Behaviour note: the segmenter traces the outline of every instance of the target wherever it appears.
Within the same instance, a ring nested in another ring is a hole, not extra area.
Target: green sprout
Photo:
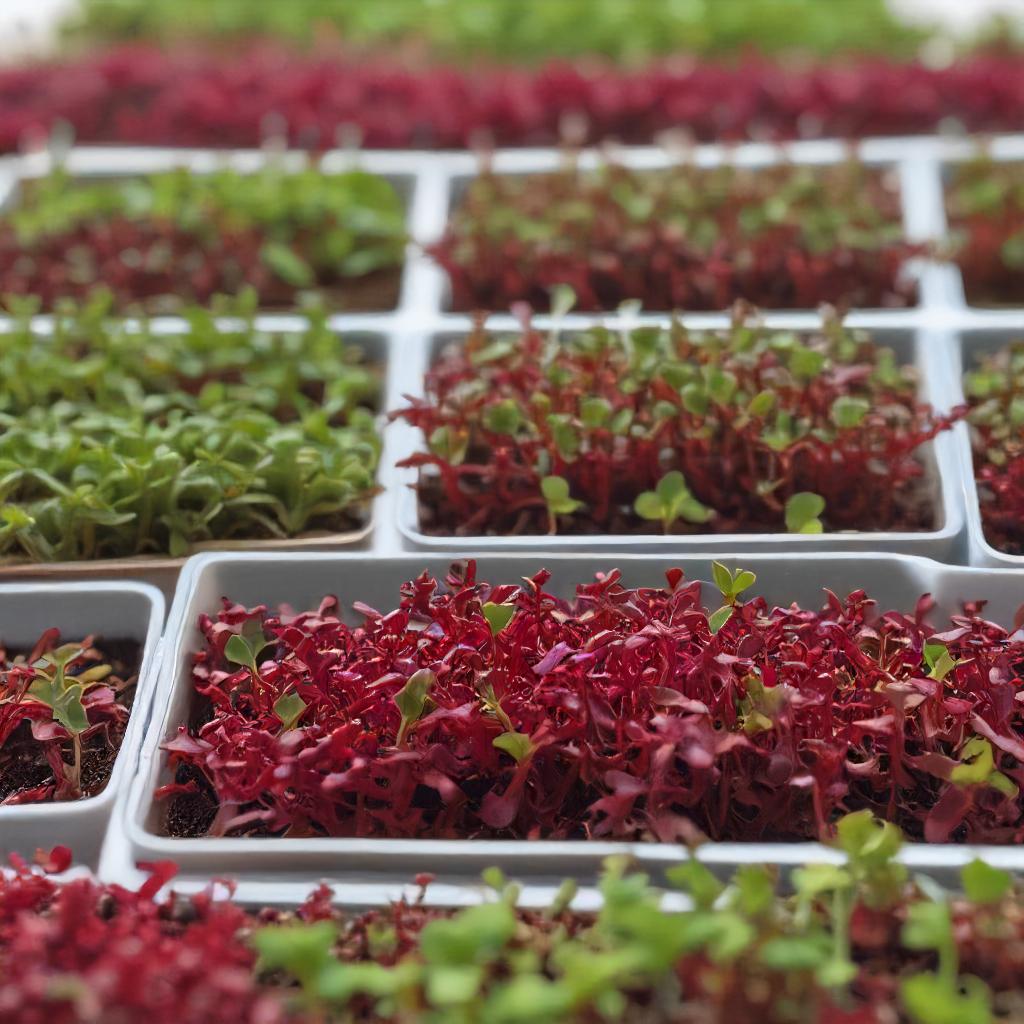
[[[695,524],[707,523],[715,513],[698,501],[689,489],[682,473],[678,471],[671,471],[659,479],[655,490],[642,492],[636,499],[634,505],[635,512],[642,518],[649,521],[660,521],[664,531],[667,535],[676,521],[681,520]]]
[[[85,652],[79,644],[65,644],[42,656],[33,666],[34,676],[27,691],[29,697],[50,708],[54,720],[66,729],[71,738],[73,749],[73,762],[71,766],[64,765],[65,777],[76,792],[81,791],[81,736],[89,727],[88,715],[82,699],[86,691],[110,675],[112,668],[107,664],[94,666],[77,675],[70,675],[67,668]]]
[[[553,535],[557,532],[557,516],[571,515],[583,506],[582,502],[572,498],[568,481],[561,477],[548,475],[541,480],[541,491],[547,507],[549,522],[549,533]]]
[[[810,534],[822,534],[824,527],[820,517],[825,508],[825,500],[819,495],[812,492],[798,492],[788,499],[785,506],[785,523],[787,531],[791,533]]]

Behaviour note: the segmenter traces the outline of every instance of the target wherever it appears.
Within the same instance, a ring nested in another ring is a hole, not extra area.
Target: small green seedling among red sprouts
[[[123,644],[109,645],[115,656],[108,659],[90,636],[80,642],[60,644],[58,629],[46,630],[28,655],[14,655],[0,649],[0,804],[23,804],[49,800],[72,800],[97,794],[107,783],[125,730],[134,697],[137,650],[128,651]]]

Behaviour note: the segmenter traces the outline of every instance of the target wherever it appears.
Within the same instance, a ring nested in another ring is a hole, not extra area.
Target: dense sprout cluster
[[[941,415],[918,400],[914,370],[898,364],[894,352],[827,312],[822,329],[807,335],[768,329],[739,308],[731,329],[699,332],[680,325],[542,333],[525,321],[519,335],[494,336],[478,325],[463,342],[444,351],[426,375],[425,394],[394,414],[420,430],[426,447],[400,464],[419,468],[420,521],[425,532],[441,534],[616,533],[642,532],[760,532],[802,528],[787,515],[798,495],[817,495],[816,515],[829,530],[929,529],[936,525],[932,499],[924,485],[920,448],[961,414]]]
[[[488,58],[532,63],[551,57],[602,55],[631,64],[665,53],[728,53],[745,46],[786,53],[821,54],[849,51],[910,55],[927,33],[893,16],[883,0],[849,0],[842,8],[825,9],[815,0],[777,0],[769,5],[754,3],[623,4],[618,0],[479,0],[434,0],[426,7],[418,0],[391,0],[385,5],[352,4],[346,0],[307,0],[281,5],[254,4],[247,0],[219,0],[214,7],[204,0],[85,0],[69,15],[66,31],[73,42],[147,39],[153,41],[241,40],[271,37],[305,45],[335,34],[351,46],[380,48],[406,44],[452,60]]]
[[[581,310],[609,310],[628,300],[640,300],[650,310],[716,310],[740,298],[767,308],[812,308],[824,302],[862,307],[903,306],[913,301],[916,286],[902,272],[905,261],[921,249],[904,241],[896,179],[860,165],[699,168],[688,164],[643,171],[607,163],[594,172],[572,166],[552,173],[517,176],[484,173],[470,183],[452,215],[444,238],[430,249],[450,278],[455,309],[499,309],[519,300],[546,309],[551,288],[562,283],[573,287]]]
[[[342,306],[390,308],[397,298],[397,275],[405,245],[404,211],[400,197],[388,180],[358,171],[327,175],[314,168],[290,172],[274,164],[252,174],[223,169],[196,175],[186,170],[94,182],[70,179],[63,170],[28,183],[0,224],[0,293],[35,297],[49,310],[60,298],[84,299],[99,286],[112,292],[119,307],[168,311],[248,288],[256,292],[263,307],[295,306],[300,291],[316,289]],[[382,281],[379,274],[391,271],[391,280]]]
[[[810,64],[745,56],[742,62],[669,60],[632,70],[590,62],[551,62],[534,69],[425,67],[394,56],[358,60],[331,52],[296,53],[271,44],[234,51],[177,49],[138,44],[56,63],[0,69],[0,152],[40,143],[57,125],[68,124],[80,142],[248,148],[279,132],[294,146],[323,150],[356,136],[369,148],[461,148],[483,144],[513,146],[557,144],[570,123],[574,140],[592,142],[613,138],[625,143],[649,143],[668,130],[702,141],[918,134],[951,128],[973,132],[1016,131],[1024,114],[1021,61],[1015,54],[979,54],[942,68],[877,58]]]
[[[0,872],[0,1013],[7,1024],[54,1024],[148,1020],[158,1024],[321,1024],[339,1022],[444,1024],[453,1020],[507,1024],[589,1024],[612,1019],[658,1024],[719,1024],[751,1018],[777,1024],[983,1024],[1012,1017],[1020,999],[1024,919],[1020,892],[1007,873],[973,860],[960,873],[964,896],[954,899],[914,883],[898,860],[900,832],[860,812],[839,822],[840,864],[811,864],[792,872],[792,894],[782,895],[770,867],[744,866],[725,884],[692,857],[665,871],[667,885],[690,900],[686,910],[669,908],[647,878],[614,859],[607,863],[599,884],[600,910],[586,913],[572,909],[576,886],[566,881],[546,907],[531,911],[517,906],[520,889],[494,868],[484,873],[483,902],[457,911],[427,906],[431,876],[419,876],[417,899],[349,915],[332,907],[330,889],[319,887],[296,910],[242,908],[212,889],[186,898],[158,894],[175,871],[167,862],[145,866],[152,874],[136,892],[82,878],[57,882],[46,874],[66,870],[72,853],[65,847],[37,853],[35,870],[16,857],[11,871]]]
[[[1024,779],[1020,689],[1024,655],[1023,637],[983,619],[980,605],[970,605],[939,631],[927,623],[933,602],[923,597],[914,610],[880,612],[862,590],[842,599],[829,592],[820,611],[739,598],[755,577],[716,566],[717,604],[677,569],[667,572],[667,587],[626,588],[617,570],[578,586],[572,601],[554,596],[545,570],[518,585],[482,583],[472,563],[453,566],[445,588],[426,573],[403,586],[397,608],[381,612],[357,603],[358,626],[339,620],[335,599],[302,613],[231,605],[199,622],[205,640],[191,670],[197,705],[188,723],[163,745],[178,774],[163,790],[171,833],[434,837],[689,839],[700,833],[722,840],[825,838],[842,812],[869,809],[928,841],[1019,842],[1024,834],[1019,788]]]
[[[365,523],[381,446],[373,411],[380,395],[380,369],[366,365],[361,349],[341,343],[321,310],[312,310],[305,331],[285,332],[257,330],[252,315],[255,299],[252,294],[236,326],[225,326],[204,310],[186,310],[186,329],[164,334],[149,320],[130,325],[109,319],[107,298],[56,318],[54,332],[41,336],[30,325],[34,304],[23,305],[0,355],[0,556],[55,561],[154,554],[181,555],[200,542],[290,538],[312,530],[343,532]]]

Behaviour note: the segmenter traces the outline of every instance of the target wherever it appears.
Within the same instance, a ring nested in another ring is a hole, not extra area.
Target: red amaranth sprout
[[[880,612],[861,589],[843,599],[828,591],[821,610],[770,606],[762,597],[740,600],[754,574],[715,569],[721,600],[702,599],[701,584],[669,569],[666,587],[626,588],[618,571],[600,574],[566,601],[545,588],[551,574],[542,570],[520,584],[480,582],[473,562],[453,565],[443,586],[426,572],[401,587],[399,607],[384,612],[356,603],[357,627],[339,620],[335,598],[301,614],[225,603],[219,615],[199,619],[205,641],[192,666],[197,708],[165,747],[177,781],[161,789],[172,834],[561,839],[691,840],[698,834],[735,841],[826,838],[838,815],[868,808],[926,841],[1021,842],[1024,822],[1018,788],[1024,781],[1021,702],[1024,636],[982,618],[983,601],[968,605],[939,631],[926,623],[934,603],[925,595],[913,610]]]
[[[553,172],[516,176],[486,171],[470,182],[452,214],[445,235],[430,251],[451,277],[453,308],[460,310],[499,309],[521,300],[546,311],[553,286],[570,285],[583,311],[611,310],[626,300],[640,300],[648,310],[718,310],[741,298],[767,308],[813,308],[825,302],[853,307],[904,306],[913,303],[917,286],[903,272],[904,263],[923,249],[904,240],[896,176],[854,163],[822,167],[794,166],[701,168],[687,162],[656,170],[634,170],[611,162],[591,171],[572,165]]]
[[[57,124],[70,124],[79,142],[250,148],[263,143],[270,111],[291,146],[330,149],[342,131],[370,148],[465,148],[485,138],[500,146],[557,145],[568,117],[581,125],[586,143],[612,138],[628,143],[652,143],[664,131],[681,131],[700,141],[920,134],[952,128],[971,132],[1017,131],[1024,115],[1021,62],[1016,54],[979,53],[942,68],[871,57],[809,64],[775,61],[747,53],[737,64],[671,58],[639,69],[618,69],[597,61],[552,62],[537,69],[414,67],[396,58],[355,59],[340,51],[296,52],[271,44],[226,53],[224,49],[164,48],[136,44],[78,58],[0,69],[0,151],[11,152],[47,137]]]

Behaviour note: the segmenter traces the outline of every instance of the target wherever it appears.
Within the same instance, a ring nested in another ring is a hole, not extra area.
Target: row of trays
[[[607,151],[586,150],[569,161],[583,173],[609,164],[640,173],[677,167],[769,169],[786,166],[824,168],[851,163],[889,173],[894,202],[891,226],[911,245],[938,245],[936,259],[911,259],[903,273],[916,287],[918,300],[900,313],[983,309],[967,300],[959,267],[941,258],[952,226],[946,210],[944,190],[948,170],[980,158],[1008,165],[1024,160],[1024,135],[1003,135],[982,140],[927,137],[866,140],[858,143],[820,140],[784,144],[702,145],[679,150],[668,147],[622,147]],[[445,238],[472,182],[484,168],[500,180],[549,174],[567,166],[567,155],[554,148],[499,151],[484,158],[468,153],[364,152],[330,151],[316,165],[326,175],[357,169],[381,176],[393,186],[404,207],[408,242],[394,306],[355,306],[352,317],[372,323],[397,318],[428,329],[473,307],[455,302],[451,280],[431,251]],[[24,186],[60,167],[73,181],[132,178],[180,169],[203,175],[225,167],[247,175],[271,166],[297,171],[309,166],[309,156],[300,152],[183,150],[139,147],[77,147],[56,157],[49,151],[0,160],[0,209],[18,208]]]
[[[325,594],[337,594],[345,620],[351,622],[354,601],[385,611],[394,607],[400,586],[425,571],[442,580],[456,556],[448,554],[264,554],[207,553],[190,559],[181,577],[166,623],[163,596],[152,586],[136,583],[4,585],[0,590],[0,610],[8,647],[27,646],[44,630],[57,626],[64,638],[88,635],[137,643],[141,652],[137,697],[110,780],[101,794],[77,801],[0,807],[0,852],[30,855],[37,847],[67,844],[82,864],[121,884],[143,877],[137,864],[170,859],[180,865],[179,889],[200,888],[212,877],[239,878],[242,898],[265,898],[268,886],[298,896],[320,877],[332,881],[343,901],[373,903],[390,899],[419,871],[439,876],[432,899],[449,900],[492,864],[527,882],[526,898],[541,900],[566,875],[590,884],[609,854],[627,852],[655,876],[686,854],[682,846],[657,842],[337,838],[180,838],[169,836],[156,790],[174,780],[163,745],[193,719],[193,656],[202,645],[199,616],[216,614],[225,597],[246,607],[287,605],[297,611],[317,608]],[[935,622],[959,613],[966,601],[986,600],[985,618],[1012,629],[1024,596],[1024,573],[955,567],[911,555],[853,553],[790,555],[751,553],[726,558],[727,566],[757,573],[756,591],[771,605],[820,608],[825,588],[841,596],[862,587],[888,608],[910,611],[923,593],[933,596]],[[477,579],[512,584],[545,568],[553,574],[545,589],[559,597],[570,598],[577,585],[613,568],[621,569],[623,586],[664,586],[666,569],[678,566],[689,580],[709,581],[714,575],[711,555],[489,553],[477,559]],[[1024,871],[1024,858],[1018,846],[909,843],[901,856],[915,869],[946,880],[975,855],[998,867]],[[697,856],[722,873],[742,863],[775,863],[784,869],[837,855],[816,843],[709,843],[699,847]]]
[[[370,518],[362,527],[349,533],[309,536],[280,541],[210,542],[207,547],[255,550],[335,550],[354,548],[381,553],[418,550],[447,551],[613,551],[732,552],[737,550],[770,552],[889,551],[923,555],[952,563],[997,567],[1024,567],[1024,558],[999,551],[987,541],[983,530],[967,425],[961,422],[921,448],[935,526],[919,531],[839,531],[820,534],[779,533],[661,534],[596,534],[448,535],[423,529],[416,487],[416,470],[397,468],[401,461],[424,449],[419,430],[402,421],[386,422],[382,415],[378,424],[385,442],[377,478],[382,492],[374,499]],[[1022,337],[1024,326],[977,326],[958,331],[935,327],[894,327],[885,314],[859,313],[846,318],[848,326],[863,328],[878,344],[893,349],[899,362],[916,368],[920,399],[942,413],[964,401],[962,378],[983,357]],[[443,351],[466,340],[465,331],[449,330],[427,334],[397,330],[390,334],[356,329],[341,334],[345,342],[362,350],[367,364],[384,368],[383,405],[388,410],[403,408],[424,393],[424,377]],[[20,562],[0,567],[0,578],[139,578],[158,586],[169,596],[184,558],[143,558],[35,565]],[[781,330],[807,331],[820,322],[817,315],[772,314],[765,317],[767,326]],[[681,318],[685,324],[708,330],[728,326],[726,318],[695,315]],[[269,328],[300,329],[298,318],[270,316],[261,318]],[[514,329],[501,318],[492,318],[495,336]],[[601,322],[615,330],[621,321],[611,318],[587,318],[586,324]],[[665,319],[644,317],[636,322],[666,324]],[[571,330],[584,328],[580,318],[573,317]]]

